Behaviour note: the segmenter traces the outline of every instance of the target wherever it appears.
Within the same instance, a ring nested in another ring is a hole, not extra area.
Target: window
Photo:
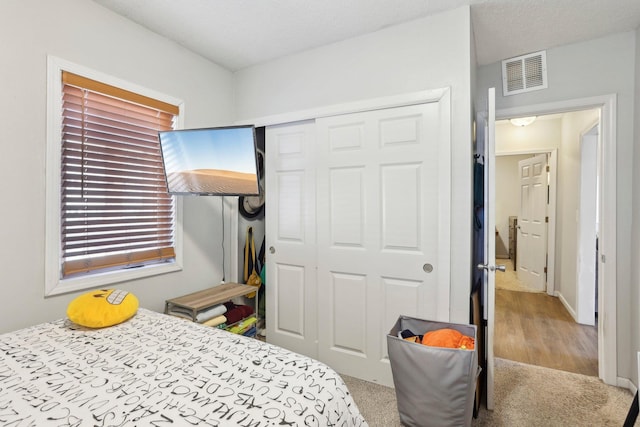
[[[61,68],[58,74],[60,88],[57,111],[48,112],[57,119],[50,130],[58,128],[56,146],[58,154],[58,187],[56,209],[59,213],[56,251],[48,251],[48,261],[57,252],[55,283],[47,283],[47,294],[76,290],[158,273],[153,267],[176,266],[176,209],[173,198],[167,191],[157,131],[174,129],[180,110],[178,106]],[[50,135],[49,143],[54,143],[55,135]],[[46,179],[56,179],[51,172]],[[49,146],[52,156],[56,150]],[[54,280],[52,270],[48,279]],[[57,98],[56,94],[50,93],[51,98]],[[54,192],[55,186],[47,185]],[[142,270],[132,275],[133,270]],[[48,232],[49,240],[54,236]]]

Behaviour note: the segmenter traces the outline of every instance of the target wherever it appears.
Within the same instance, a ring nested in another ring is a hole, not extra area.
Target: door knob
[[[504,272],[506,271],[506,267],[503,265],[498,265],[498,266],[483,264],[478,264],[476,269],[483,270],[496,271],[496,270]]]
[[[269,252],[272,254],[276,253],[275,252],[275,248],[272,246],[269,247]]]

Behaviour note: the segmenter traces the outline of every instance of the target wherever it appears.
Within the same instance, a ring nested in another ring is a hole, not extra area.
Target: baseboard
[[[617,377],[616,384],[619,387],[627,389],[634,395],[638,390],[638,389],[635,385],[630,379],[619,377]]]
[[[558,297],[561,302],[566,309],[572,317],[576,323],[580,323],[577,320],[577,314],[573,308],[571,307],[563,296],[559,291],[555,291],[555,296]]]
[[[617,377],[617,383],[619,387],[623,387],[628,389],[632,392],[631,393],[635,395],[635,394],[638,390],[638,388],[630,379]],[[637,355],[637,361],[639,372],[640,370],[640,352],[638,352]],[[640,385],[640,380],[639,382],[639,387]]]

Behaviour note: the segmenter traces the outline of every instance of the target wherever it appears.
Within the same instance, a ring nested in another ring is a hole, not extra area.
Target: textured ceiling
[[[470,4],[475,37],[478,64],[482,65],[519,55],[577,41],[600,37],[607,34],[635,29],[640,25],[640,0],[93,0],[109,9],[231,70],[237,70],[273,59],[374,31],[393,25]]]

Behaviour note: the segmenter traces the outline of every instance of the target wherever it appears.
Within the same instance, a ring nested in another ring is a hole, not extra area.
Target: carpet
[[[483,405],[477,418],[472,420],[472,426],[513,426],[532,427],[536,426],[552,427],[585,426],[619,426],[623,424],[633,398],[629,390],[604,384],[597,378],[495,358],[495,409],[489,412]],[[371,427],[388,427],[401,426],[398,416],[394,389],[342,375],[359,409]]]

